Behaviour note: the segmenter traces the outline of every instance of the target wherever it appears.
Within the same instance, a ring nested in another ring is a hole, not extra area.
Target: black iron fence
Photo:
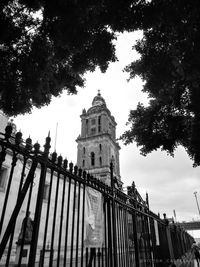
[[[161,219],[149,210],[148,201],[144,201],[133,184],[128,189],[127,194],[116,188],[111,165],[110,187],[71,163],[54,153],[50,154],[50,137],[47,136],[43,151],[38,143],[33,145],[30,138],[24,141],[20,132],[13,136],[11,124],[5,128],[5,134],[1,134],[0,141],[0,212],[0,266],[76,266],[85,267],[93,266],[97,267],[168,266],[171,260],[179,258],[186,253],[191,246],[193,238],[181,228],[168,224],[166,220]]]

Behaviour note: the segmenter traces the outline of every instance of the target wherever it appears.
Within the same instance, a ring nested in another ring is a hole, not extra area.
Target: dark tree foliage
[[[186,150],[188,154],[193,161],[195,166],[200,165],[200,0],[153,0],[144,5],[139,26],[144,32],[143,39],[137,42],[135,49],[140,53],[141,58],[129,65],[126,69],[130,74],[131,79],[138,74],[145,82],[143,90],[150,98],[149,105],[146,107],[139,103],[136,110],[132,110],[129,116],[128,123],[131,128],[120,137],[127,145],[135,140],[137,144],[141,149],[141,153],[145,155],[159,148],[166,151],[172,156],[178,145],[182,145]]]
[[[77,87],[84,86],[84,74],[88,71],[94,71],[97,65],[104,72],[107,68],[109,63],[116,60],[114,46],[112,42],[116,37],[115,32],[131,31],[142,29],[144,33],[143,39],[136,44],[135,48],[142,57],[138,60],[126,68],[132,78],[138,75],[146,82],[143,91],[149,95],[150,101],[148,107],[138,104],[137,110],[132,110],[129,116],[130,130],[126,131],[121,138],[126,144],[136,141],[141,148],[141,152],[145,155],[159,148],[165,150],[172,155],[178,145],[184,146],[196,166],[200,164],[200,55],[200,0],[192,0],[85,0],[1,0],[0,6],[0,108],[9,115],[16,115],[31,112],[33,106],[38,107],[49,104],[53,96],[58,96],[64,90],[72,94],[77,93]]]
[[[53,96],[59,96],[64,89],[69,93],[74,94],[77,92],[77,88],[84,85],[84,73],[88,71],[94,71],[96,66],[100,67],[101,71],[106,71],[109,63],[116,61],[114,44],[112,42],[115,38],[115,32],[131,28],[131,25],[136,25],[132,28],[137,28],[135,21],[135,6],[138,1],[132,0],[54,0],[1,0],[0,5],[0,107],[9,115],[15,115],[30,112],[33,106],[38,107],[49,104]]]

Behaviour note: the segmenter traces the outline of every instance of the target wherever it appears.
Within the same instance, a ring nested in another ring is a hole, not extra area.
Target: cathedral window
[[[99,150],[100,154],[102,151],[102,146],[103,145],[99,144]]]
[[[91,120],[91,125],[96,125],[96,119],[94,118],[92,119]]]
[[[90,130],[91,135],[94,135],[96,132],[96,120],[97,119],[93,118],[91,120],[91,130],[90,128],[91,132]]]
[[[91,135],[94,135],[96,132],[96,128],[94,127],[92,128],[91,129]]]
[[[113,169],[115,166],[115,159],[113,155],[112,156],[111,161],[113,164]]]
[[[98,132],[101,132],[101,116],[98,116]]]
[[[102,159],[103,158],[99,157],[99,164],[101,168],[102,166]]]
[[[95,153],[93,152],[91,152],[91,166],[95,166]]]
[[[86,119],[86,134],[88,134],[88,119]]]
[[[86,150],[84,146],[83,149],[83,154],[85,155]]]
[[[112,125],[113,124],[109,123],[109,133],[112,134]]]
[[[4,192],[6,187],[7,177],[7,173],[8,169],[4,167],[2,167],[0,171],[0,191]]]
[[[85,160],[83,160],[82,165],[82,167],[85,167]]]

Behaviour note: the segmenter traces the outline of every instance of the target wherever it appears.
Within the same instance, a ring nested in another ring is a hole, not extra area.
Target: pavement
[[[175,260],[174,261],[175,266],[177,267],[200,267],[200,266],[198,266],[196,260],[195,261],[193,255],[189,252],[190,253],[186,253],[181,259]]]

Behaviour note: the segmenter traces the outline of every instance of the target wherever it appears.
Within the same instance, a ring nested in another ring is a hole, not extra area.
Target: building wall
[[[0,132],[4,133],[5,127],[7,126],[8,120],[8,116],[6,116],[0,109]]]

